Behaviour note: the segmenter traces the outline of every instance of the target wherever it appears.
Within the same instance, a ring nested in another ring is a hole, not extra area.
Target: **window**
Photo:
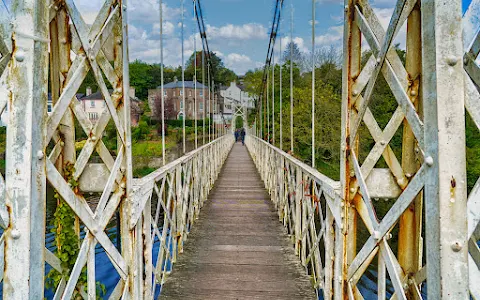
[[[97,120],[98,118],[98,113],[94,112],[90,112],[92,113],[89,113],[89,119],[92,120]]]
[[[176,96],[176,92],[174,90],[173,92],[173,96]]]
[[[164,89],[163,96],[167,96],[167,91],[165,90]]]
[[[203,111],[203,104],[201,101],[199,104],[199,110],[202,111]]]
[[[47,111],[48,113],[52,112],[52,103],[50,102],[48,102],[47,107]]]
[[[182,111],[184,106],[183,105],[183,101],[180,101],[180,108]]]
[[[184,95],[183,94],[183,89],[181,89],[180,92],[180,96]]]
[[[189,90],[189,96],[192,96],[192,92],[193,91]]]
[[[200,89],[199,96],[203,96],[203,91],[201,90]]]
[[[92,100],[90,102],[90,107],[93,108],[95,107],[95,102],[96,101]]]

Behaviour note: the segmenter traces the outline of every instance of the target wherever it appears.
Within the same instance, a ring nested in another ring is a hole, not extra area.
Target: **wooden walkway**
[[[184,253],[179,255],[172,273],[167,279],[161,294],[161,299],[316,299],[315,293],[308,277],[295,256],[293,248],[285,233],[253,162],[245,146],[235,144],[209,197],[185,244]]]

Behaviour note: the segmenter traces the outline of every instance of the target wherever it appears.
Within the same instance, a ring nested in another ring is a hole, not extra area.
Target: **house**
[[[226,87],[220,87],[220,94],[223,98],[224,104],[223,103],[224,108],[223,112],[226,119],[230,120],[235,112],[235,106],[242,106],[248,109],[254,109],[254,99],[245,91],[245,87],[242,85],[238,85],[235,81],[230,83],[230,86]]]
[[[204,92],[208,98],[208,87],[196,81],[196,88],[197,112],[195,117],[194,103],[195,104],[195,81],[184,81],[185,91],[185,100],[186,104],[184,108],[183,97],[183,83],[175,78],[173,82],[168,83],[164,85],[164,97],[165,105],[164,103],[165,119],[182,119],[184,114],[186,114],[186,119],[202,119],[205,106]],[[161,109],[161,87],[159,86],[155,89],[150,89],[148,92],[148,102],[154,119],[160,119],[161,113],[158,109]],[[208,114],[208,108],[206,112]]]
[[[99,91],[92,93],[92,89],[89,87],[87,87],[85,96],[79,99],[84,110],[89,119],[92,123],[96,123],[99,118],[104,110],[107,109],[106,103],[104,99],[103,94]],[[137,127],[141,113],[140,104],[140,100],[135,97],[135,89],[131,86],[129,92],[130,99],[130,103],[131,125]],[[108,92],[112,95],[113,90],[109,89]]]

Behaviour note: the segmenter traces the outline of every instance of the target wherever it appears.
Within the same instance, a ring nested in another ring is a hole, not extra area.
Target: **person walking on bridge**
[[[235,129],[234,135],[235,137],[235,143],[238,142],[239,136],[239,129]]]
[[[241,142],[242,140],[242,145],[245,145],[244,140],[245,142],[245,137],[246,133],[244,128],[242,128],[240,132]]]

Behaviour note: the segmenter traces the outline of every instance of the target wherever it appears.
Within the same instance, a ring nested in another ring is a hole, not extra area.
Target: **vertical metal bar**
[[[279,112],[280,118],[280,137],[279,135],[280,143],[280,149],[284,150],[283,149],[283,124],[282,126],[283,120],[283,112],[282,107],[283,109],[282,96],[282,70],[283,66],[282,59],[282,41],[281,36],[279,40],[280,54],[280,76],[279,81],[280,79],[279,87],[280,105],[279,103],[280,114]]]
[[[197,55],[196,44],[196,40],[195,29],[194,32],[193,36],[194,44],[194,78],[193,76],[194,84],[194,111],[195,141],[195,149],[199,148],[198,147],[198,142],[197,121]],[[193,16],[196,17],[196,0],[194,0],[193,3]]]
[[[421,236],[422,224],[422,195],[419,194],[409,208],[404,213],[399,220],[398,259],[401,266],[406,274],[415,274],[421,267],[422,240]],[[422,99],[420,91],[420,82],[422,62],[421,57],[417,54],[422,52],[421,43],[421,17],[419,4],[417,4],[409,15],[407,25],[407,38],[406,69],[410,83],[408,94],[414,106],[419,113]],[[415,149],[417,145],[414,134],[407,122],[404,122],[403,127],[402,156],[402,168],[409,178],[418,171],[419,166]]]
[[[213,118],[211,106],[212,105],[211,96],[211,85],[210,66],[210,61],[207,61],[207,65],[208,83],[208,88],[209,98],[208,102],[209,112],[209,125],[208,123],[209,131],[209,143],[211,140],[211,125],[213,120],[211,119]]]
[[[182,138],[183,146],[183,154],[187,153],[186,152],[186,137],[185,122],[187,116],[185,112],[186,111],[185,92],[185,75],[184,54],[184,0],[181,0],[181,45],[182,73],[182,101],[183,105],[181,111],[182,111],[183,127],[183,140]]]
[[[354,208],[349,204],[353,198],[350,192],[350,128],[352,104],[351,91],[354,80],[358,75],[360,71],[361,45],[361,33],[354,20],[354,16],[356,0],[345,0],[344,5],[345,9],[343,47],[342,96],[342,100],[341,117],[342,121],[341,140],[340,171],[341,193],[342,201],[341,205],[342,209],[343,223],[337,225],[335,255],[335,270],[334,295],[335,299],[343,299],[344,293],[344,287],[347,274],[347,269],[356,254],[356,213]]]
[[[166,159],[165,138],[165,112],[164,107],[165,103],[164,94],[164,65],[163,46],[164,48],[163,39],[163,0],[159,0],[160,10],[160,57],[161,79],[161,111],[162,109],[161,115],[162,121],[161,119],[162,129],[162,157],[163,165],[167,164],[166,163]]]
[[[123,203],[127,203],[122,211],[122,253],[123,257],[128,257],[127,264],[130,262],[131,266],[129,269],[129,282],[133,285],[133,289],[137,288],[138,282],[133,284],[136,268],[141,268],[141,265],[130,256],[135,252],[133,248],[134,239],[133,237],[134,233],[129,230],[129,222],[128,222],[132,208],[130,207],[131,201],[131,195],[133,188],[132,161],[131,142],[131,127],[130,106],[129,87],[130,89],[129,76],[129,60],[128,45],[127,0],[122,0],[122,83],[122,87],[124,107],[124,126],[124,130],[126,146],[125,157],[126,165],[125,172],[126,184],[125,195],[127,196]]]
[[[10,223],[5,232],[5,252],[3,296],[6,299],[43,299],[44,287],[45,207],[46,184],[45,173],[45,149],[48,69],[48,13],[46,0],[17,1],[12,2],[12,45],[13,53],[8,68],[7,82],[9,91],[9,115],[6,144],[6,205],[10,215]]]
[[[422,64],[424,72],[422,77],[425,129],[425,162],[428,167],[425,185],[426,227],[426,243],[427,279],[428,283],[427,290],[429,299],[469,299],[468,282],[468,262],[467,223],[465,217],[467,213],[465,138],[464,99],[464,83],[462,59],[463,55],[462,26],[462,0],[445,1],[435,0],[426,0],[421,2],[422,26]]]
[[[275,145],[275,55],[273,50],[272,59],[272,145]]]
[[[290,33],[290,150],[292,155],[294,151],[293,127],[293,120],[294,122],[293,115],[293,23],[294,12],[293,9],[293,4],[292,2],[291,10],[291,14]]]
[[[205,120],[206,122],[205,115],[206,110],[205,91],[205,54],[203,50],[202,51],[202,97],[203,107],[202,114],[203,112],[202,118],[203,116],[202,131],[202,145],[205,145],[205,133],[206,135],[205,126]]]
[[[264,127],[263,120],[263,91],[261,96],[259,100],[260,104],[259,117],[260,120],[259,133],[261,139],[264,139],[263,134],[263,125]]]
[[[267,111],[266,109],[267,129],[267,140],[270,144],[271,140],[270,129],[270,112],[269,93],[269,71],[267,68],[267,82],[266,86],[267,92],[266,105]]]
[[[311,56],[312,62],[312,97],[311,102],[312,106],[311,111],[311,124],[312,138],[311,136],[312,142],[312,150],[311,148],[312,154],[311,161],[312,168],[315,168],[315,23],[316,19],[315,12],[315,0],[312,0],[312,40],[311,38],[312,46],[312,51]]]

